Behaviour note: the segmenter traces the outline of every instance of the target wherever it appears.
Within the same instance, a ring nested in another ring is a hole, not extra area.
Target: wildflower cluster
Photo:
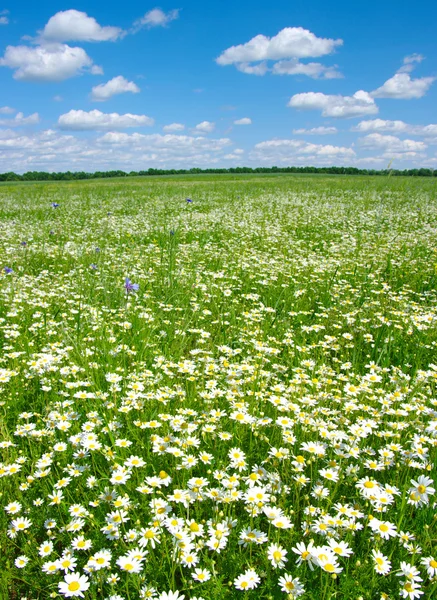
[[[0,449],[0,542],[9,565],[4,597],[37,597],[176,600],[251,597],[318,598],[431,598],[437,589],[436,509],[437,407],[435,235],[437,224],[436,197],[426,182],[408,190],[395,180],[388,191],[346,179],[326,189],[327,179],[255,179],[225,182],[141,181],[45,186],[5,186],[0,188],[1,232],[0,261],[1,412]]]

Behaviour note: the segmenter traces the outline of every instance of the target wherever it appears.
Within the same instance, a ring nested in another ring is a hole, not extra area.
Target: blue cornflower
[[[60,203],[54,202],[51,203],[52,208],[56,209],[57,208],[61,205],[58,204]]]
[[[93,270],[97,270],[97,268],[98,268],[96,264],[94,264],[94,263],[90,265],[90,268]]]
[[[23,241],[19,244],[24,247],[28,246],[27,245],[27,242],[25,241]]]
[[[194,201],[190,198],[186,198],[186,202],[188,203],[192,203]]]
[[[139,284],[135,283],[132,283],[130,279],[126,277],[124,286],[126,290],[126,293],[137,292],[139,289]]]
[[[9,274],[13,272],[13,269],[9,267],[4,267],[4,272],[7,274]]]
[[[96,253],[100,253],[100,251],[101,251],[99,247],[96,247],[95,250]]]

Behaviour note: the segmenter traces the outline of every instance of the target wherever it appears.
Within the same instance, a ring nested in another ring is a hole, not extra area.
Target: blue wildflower
[[[7,274],[9,274],[13,272],[13,269],[9,267],[4,267],[4,272]]]
[[[57,208],[61,205],[58,204],[60,203],[54,202],[51,203],[52,208],[56,209]]]
[[[126,277],[124,286],[126,290],[126,293],[137,292],[139,289],[139,284],[135,283],[132,283],[130,279]]]

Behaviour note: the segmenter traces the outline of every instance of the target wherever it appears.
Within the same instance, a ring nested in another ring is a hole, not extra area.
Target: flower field
[[[437,599],[436,459],[437,455],[437,185],[432,179],[396,178],[267,176],[225,177],[201,176],[62,183],[0,185],[0,598],[6,600],[60,598],[194,600],[303,598],[312,600]]]

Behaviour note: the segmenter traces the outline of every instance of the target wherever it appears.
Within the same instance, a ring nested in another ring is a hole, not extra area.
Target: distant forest
[[[106,171],[98,171],[91,173],[81,171],[77,172],[55,172],[51,173],[35,171],[30,171],[20,175],[13,172],[0,174],[0,182],[19,181],[55,181],[84,180],[102,178],[171,175],[212,174],[281,173],[347,175],[406,176],[437,177],[437,170],[424,168],[403,170],[389,169],[382,170],[366,169],[360,169],[353,167],[298,167],[294,166],[288,167],[258,167],[212,168],[202,169],[198,168],[186,169],[157,169],[151,168],[147,170],[125,172],[120,170]]]

